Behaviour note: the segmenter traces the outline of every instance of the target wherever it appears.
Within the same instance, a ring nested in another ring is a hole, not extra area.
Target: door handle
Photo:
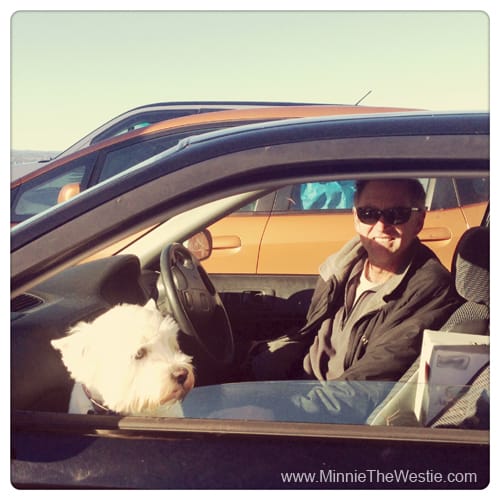
[[[452,234],[450,230],[446,227],[431,227],[429,228],[425,228],[418,234],[419,238],[423,241],[438,241],[449,240],[452,238]]]
[[[238,236],[232,235],[226,236],[214,236],[212,242],[212,248],[215,250],[233,249],[241,247],[241,240]]]

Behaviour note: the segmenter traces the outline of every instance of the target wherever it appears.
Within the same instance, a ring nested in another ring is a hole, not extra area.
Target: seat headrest
[[[455,278],[455,284],[457,292],[466,300],[472,302],[489,305],[489,284],[490,252],[490,244],[489,229],[484,227],[475,227],[466,231],[462,236],[457,246],[454,257],[452,271]]]

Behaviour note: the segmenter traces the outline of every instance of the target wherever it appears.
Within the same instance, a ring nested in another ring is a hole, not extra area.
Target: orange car
[[[202,263],[208,273],[307,274],[317,274],[319,265],[327,256],[341,248],[346,241],[355,235],[352,211],[354,187],[354,181],[333,181],[321,183],[307,183],[286,187],[264,197],[236,213],[217,222],[209,228],[213,239],[213,252],[211,257]],[[456,243],[467,228],[480,225],[489,199],[489,182],[487,178],[456,179],[448,178],[421,179],[427,194],[426,205],[428,209],[424,227],[419,236],[439,257],[445,266],[450,267]]]
[[[116,136],[52,161],[40,168],[11,182],[11,223],[16,224],[56,204],[67,200],[82,191],[111,177],[177,144],[179,140],[185,137],[223,128],[258,122],[291,118],[353,114],[367,114],[400,111],[404,108],[397,108],[331,105],[309,105],[305,106],[281,106],[239,109],[198,114],[167,120],[124,134]]]

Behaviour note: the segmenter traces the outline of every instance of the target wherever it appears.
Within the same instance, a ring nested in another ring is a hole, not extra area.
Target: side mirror
[[[213,247],[212,236],[210,232],[206,229],[203,230],[195,234],[188,239],[184,242],[184,246],[200,261],[208,259],[211,256]]]
[[[61,203],[66,201],[70,199],[80,193],[80,184],[78,183],[70,183],[65,185],[60,189],[60,190],[58,194],[57,203]]]

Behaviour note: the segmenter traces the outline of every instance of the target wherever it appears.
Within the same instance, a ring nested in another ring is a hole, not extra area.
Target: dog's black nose
[[[188,377],[188,370],[185,368],[179,368],[175,370],[174,370],[171,375],[172,378],[177,384],[182,386],[186,381]]]

